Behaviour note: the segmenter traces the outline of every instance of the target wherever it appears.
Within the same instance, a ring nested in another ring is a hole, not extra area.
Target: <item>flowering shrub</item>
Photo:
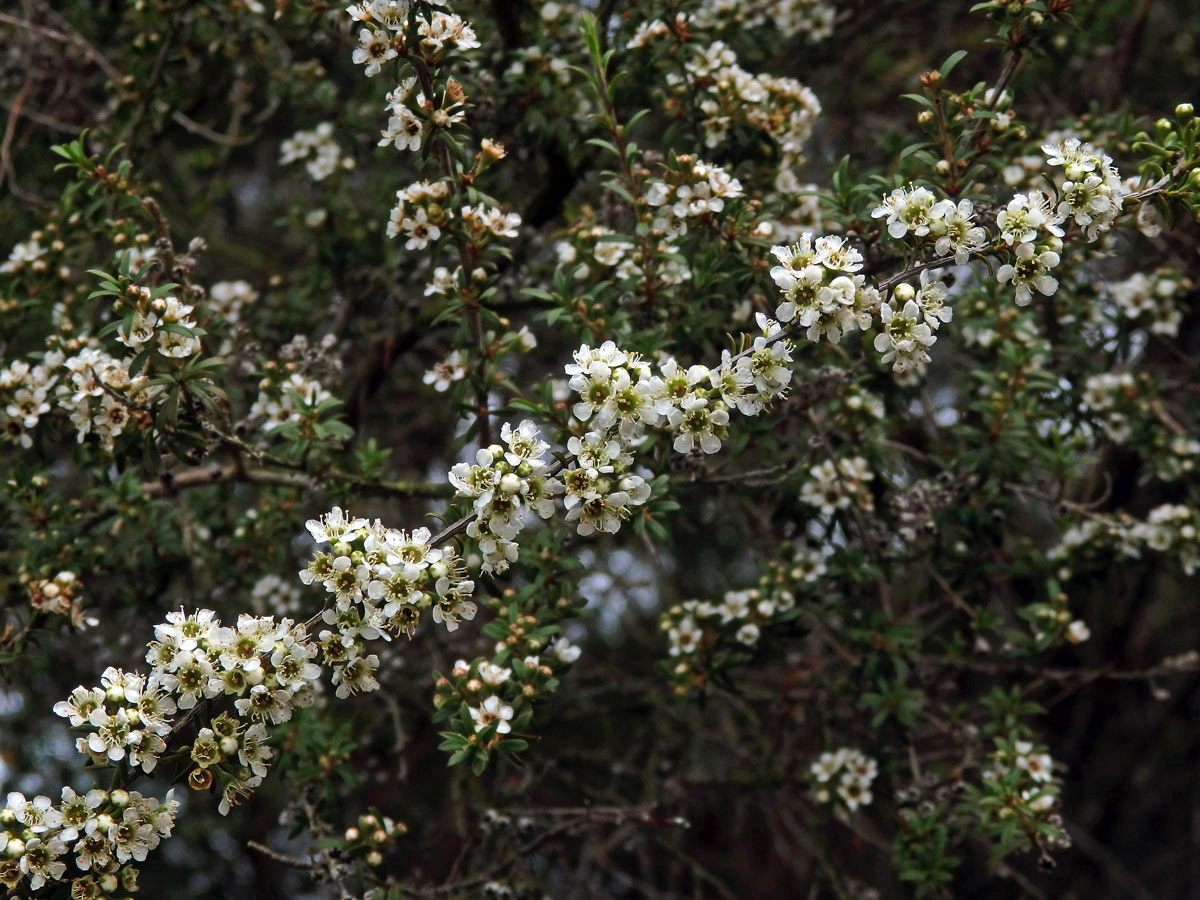
[[[1171,32],[1169,11],[1125,27],[1119,3],[987,2],[945,13],[938,39],[909,47],[917,21],[842,2],[464,3],[370,0],[342,8],[308,0],[182,4],[148,0],[119,11],[33,2],[0,20],[11,37],[0,78],[17,86],[0,152],[13,215],[0,222],[0,429],[4,554],[0,638],[0,879],[13,897],[105,898],[188,889],[188,896],[472,897],[609,896],[945,896],[1099,885],[1095,859],[1132,895],[1180,894],[1179,872],[1136,872],[1140,845],[1114,833],[1122,863],[1106,848],[1087,783],[1126,769],[1091,733],[1117,727],[1096,710],[1122,684],[1166,705],[1200,670],[1188,597],[1200,568],[1195,223],[1200,216],[1200,117],[1155,78],[1143,31]],[[1165,727],[1145,752],[1191,774],[1196,732]],[[1087,71],[1102,52],[1116,57],[1111,83],[1084,79],[1050,103],[1038,79]],[[883,88],[847,85],[835,62],[858,54]]]

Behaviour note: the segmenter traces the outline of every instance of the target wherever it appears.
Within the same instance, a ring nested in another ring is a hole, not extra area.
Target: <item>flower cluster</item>
[[[660,618],[659,629],[667,635],[668,649],[667,671],[677,693],[685,694],[706,684],[709,672],[720,665],[727,654],[744,655],[756,647],[765,630],[790,620],[795,614],[797,593],[813,588],[826,573],[826,553],[803,544],[784,545],[780,560],[771,562],[755,587],[725,593],[720,603],[692,600],[670,607]]]
[[[7,259],[0,264],[0,274],[19,274],[27,268],[34,273],[45,271],[48,264],[44,258],[47,252],[47,248],[42,246],[40,242],[44,237],[40,232],[35,232],[28,241],[17,243],[12,249]]]
[[[673,445],[678,453],[691,453],[696,447],[709,454],[718,452],[726,436],[730,409],[737,408],[744,414],[756,415],[772,400],[784,394],[791,375],[790,343],[783,340],[779,324],[759,314],[761,333],[736,360],[726,350],[721,363],[715,370],[699,364],[684,369],[671,357],[662,358],[656,375],[649,363],[635,353],[626,353],[610,341],[595,349],[584,344],[574,355],[576,361],[566,367],[569,387],[581,397],[573,408],[574,418],[600,429],[579,445],[607,448],[613,431],[626,446],[641,436],[647,426],[663,426],[675,434]],[[606,450],[600,455],[610,462],[613,455]],[[568,496],[573,491],[568,476]],[[590,463],[580,468],[595,468]]]
[[[174,296],[154,297],[149,289],[142,287],[132,287],[129,294],[140,294],[135,301],[134,308],[118,332],[117,340],[136,354],[153,351],[171,359],[184,359],[197,355],[202,348],[198,337],[203,334],[193,316],[194,308]]]
[[[416,15],[417,31],[407,48],[404,32],[407,26],[410,4],[407,0],[369,0],[346,8],[352,19],[367,27],[360,28],[357,45],[352,55],[354,63],[364,66],[364,73],[368,78],[379,74],[384,63],[396,58],[402,50],[421,56],[426,64],[439,63],[449,52],[474,49],[480,46],[472,27],[457,15],[436,9]]]
[[[281,379],[273,364],[259,384],[259,393],[248,413],[248,419],[258,422],[264,434],[268,434],[274,429],[287,423],[300,423],[321,409],[323,405],[334,401],[333,395],[313,378],[294,372]]]
[[[871,787],[878,773],[877,762],[856,749],[843,747],[834,752],[825,752],[810,766],[810,771],[817,784],[815,794],[818,802],[825,805],[837,797],[851,813],[861,806],[869,806],[873,799]]]
[[[84,338],[67,344],[78,349],[69,358],[62,349],[47,350],[40,363],[31,366],[23,361],[15,361],[0,372],[0,413],[0,425],[7,440],[27,448],[32,446],[32,432],[42,418],[57,408],[69,415],[81,443],[88,434],[96,434],[104,448],[111,452],[115,440],[139,415],[134,406],[144,393],[147,377],[144,373],[130,378],[128,362],[117,360]]]
[[[742,184],[719,166],[685,156],[676,159],[677,167],[667,172],[665,180],[652,182],[646,190],[646,202],[657,211],[653,224],[654,229],[664,234],[675,236],[686,234],[689,220],[721,212],[724,208],[726,198],[743,197]]]
[[[563,240],[556,243],[555,248],[560,266],[566,267],[572,278],[581,281],[593,274],[592,266],[580,259],[581,250],[602,267],[614,269],[611,274],[605,272],[597,273],[602,281],[643,279],[646,265],[652,265],[656,283],[661,286],[677,285],[691,279],[691,271],[681,260],[679,249],[673,241],[656,242],[651,249],[651,255],[647,256],[644,248],[638,247],[628,238],[601,224],[590,223],[573,231],[572,240]],[[668,218],[660,217],[660,228],[669,224]]]
[[[532,717],[532,702],[558,688],[559,678],[580,656],[581,650],[559,635],[562,619],[578,614],[579,604],[566,596],[554,597],[547,603],[544,589],[528,586],[520,590],[506,588],[502,595],[485,601],[497,616],[483,628],[485,633],[497,641],[490,657],[456,661],[449,675],[437,677],[433,701],[437,711],[435,721],[449,721],[454,730],[442,734],[447,740],[442,749],[453,751],[452,763],[485,760],[488,749],[518,749],[507,736],[524,729]]]
[[[1098,419],[1108,437],[1118,443],[1123,443],[1131,438],[1133,423],[1136,419],[1139,405],[1139,388],[1137,379],[1129,372],[1107,372],[1089,376],[1085,383],[1082,406]]]
[[[582,437],[572,436],[567,443],[574,464],[562,474],[565,491],[566,521],[576,523],[577,533],[585,536],[597,532],[616,533],[631,511],[630,507],[642,505],[650,498],[651,488],[644,478],[628,471],[633,463],[633,456],[610,431],[591,431]]]
[[[1040,190],[1032,190],[1014,196],[1003,210],[998,211],[996,222],[1002,244],[1013,249],[1013,262],[1002,265],[997,271],[997,281],[1014,285],[1016,304],[1023,306],[1031,304],[1033,289],[1045,296],[1051,296],[1058,290],[1059,282],[1049,273],[1060,264],[1064,232],[1061,226],[1063,219],[1054,208],[1053,200]]]
[[[251,590],[251,597],[255,609],[261,613],[294,616],[300,612],[301,601],[300,590],[290,581],[286,581],[275,573],[262,576],[256,581]]]
[[[82,584],[74,572],[64,570],[59,572],[52,578],[39,578],[26,583],[30,607],[43,613],[68,617],[72,626],[78,629],[83,629],[97,624],[96,618],[84,616],[80,592]]]
[[[858,329],[865,330],[870,327],[873,313],[880,308],[880,294],[874,287],[867,284],[864,276],[855,274],[863,267],[862,255],[841,237],[827,236],[813,239],[811,233],[804,233],[795,245],[772,247],[772,253],[780,263],[770,270],[771,277],[785,298],[776,309],[776,317],[785,325],[795,321],[806,330],[806,338],[818,343],[823,335],[833,343],[838,343],[843,334]]]
[[[1061,787],[1054,779],[1054,762],[1048,753],[1027,740],[1017,740],[1010,742],[998,740],[996,749],[992,754],[989,766],[981,773],[986,789],[991,788],[991,792],[1017,801],[1034,815],[1043,814],[1050,811],[1056,802]]]
[[[768,0],[768,2],[748,4],[739,0],[705,0],[692,14],[692,24],[698,28],[723,30],[733,28],[751,29],[769,26],[773,33],[784,39],[801,37],[810,42],[816,43],[832,35],[837,13],[836,6],[827,0]]]
[[[673,445],[677,452],[688,453],[697,447],[709,455],[718,451],[727,434],[730,408],[752,416],[785,392],[791,377],[789,343],[781,339],[780,325],[759,315],[762,332],[747,351],[735,359],[726,351],[716,370],[698,364],[684,370],[671,356],[661,360],[656,374],[649,363],[637,354],[620,350],[611,340],[596,349],[584,344],[574,355],[575,362],[566,367],[570,387],[580,398],[573,408],[574,418],[599,429],[572,451],[582,460],[581,451],[607,448],[613,431],[625,445],[640,437],[647,426],[664,426],[675,434]],[[605,449],[599,455],[609,464],[613,456]]]
[[[54,371],[62,361],[62,353],[51,355],[50,360],[31,366],[23,360],[17,360],[0,370],[0,425],[7,439],[26,448],[32,447],[31,431],[35,428],[42,417],[51,411],[50,397],[59,377]]]
[[[1057,216],[1064,221],[1071,217],[1084,233],[1088,242],[1092,242],[1112,227],[1122,210],[1126,189],[1110,157],[1092,146],[1071,136],[1054,143],[1046,143],[1041,147],[1050,166],[1062,166],[1064,177],[1058,186],[1059,202],[1056,209]]]
[[[315,181],[321,181],[340,170],[349,170],[354,168],[355,163],[352,157],[344,155],[334,136],[334,124],[328,121],[320,123],[315,129],[299,131],[281,143],[280,164],[288,164],[303,160],[309,176]]]
[[[0,811],[0,883],[15,892],[19,887],[37,892],[49,883],[70,881],[71,898],[95,900],[137,890],[137,869],[128,863],[144,861],[162,839],[171,835],[179,803],[169,791],[164,802],[135,791],[94,789],[81,796],[68,786],[62,788],[60,803],[42,794],[31,799],[18,792],[9,793]],[[74,864],[68,877],[68,860]]]
[[[431,242],[435,242],[441,237],[442,229],[447,228],[454,211],[444,205],[450,194],[450,185],[445,182],[419,181],[397,191],[397,203],[391,211],[387,228],[387,236],[393,238],[403,234],[407,236],[406,249],[425,249]]]
[[[873,510],[873,498],[866,484],[875,477],[865,458],[855,456],[841,459],[836,461],[828,460],[813,466],[809,471],[809,479],[802,487],[800,494],[801,501],[820,510],[821,514],[829,516],[841,509],[848,509],[852,505],[864,511]]]
[[[238,322],[243,308],[256,302],[259,297],[258,292],[247,282],[243,280],[223,281],[212,284],[208,294],[208,308],[232,324]]]
[[[937,200],[934,194],[924,187],[894,189],[872,212],[872,218],[883,218],[889,234],[893,239],[903,239],[911,235],[914,239],[931,243],[939,257],[953,254],[956,264],[964,265],[972,254],[982,249],[987,244],[987,232],[983,227],[975,224],[973,202],[964,198],[956,203],[950,199]]]
[[[1198,457],[1200,457],[1200,441],[1185,434],[1176,434],[1169,437],[1157,437],[1158,450],[1153,459],[1157,476],[1164,481],[1174,481],[1197,471]]]
[[[1191,575],[1200,570],[1200,510],[1181,504],[1162,504],[1150,510],[1145,521],[1140,521],[1123,512],[1112,514],[1092,514],[1064,532],[1058,544],[1050,552],[1049,557],[1063,564],[1059,571],[1059,577],[1065,580],[1072,576],[1071,560],[1098,562],[1110,561],[1115,556],[1121,559],[1138,559],[1147,550],[1174,556],[1185,573]]]
[[[349,517],[338,507],[306,526],[318,544],[332,543],[333,553],[317,552],[299,578],[306,584],[320,583],[335,598],[334,606],[323,611],[323,620],[335,630],[324,630],[318,635],[325,660],[333,666],[339,697],[379,687],[372,674],[378,667],[378,657],[366,654],[364,641],[414,633],[423,610],[432,609],[432,619],[455,631],[461,619],[474,619],[477,605],[469,599],[474,590],[474,582],[466,577],[466,565],[453,549],[432,547],[430,530],[422,527],[410,532],[384,527],[381,522]]]
[[[953,309],[947,305],[948,290],[945,283],[932,277],[929,269],[921,272],[919,289],[905,283],[896,286],[891,299],[880,304],[881,331],[874,339],[874,348],[882,354],[880,361],[884,364],[892,363],[894,373],[903,376],[919,376],[930,359],[928,350],[938,339],[933,333],[942,323],[952,321]]]
[[[231,698],[236,714],[224,713],[212,720],[211,727],[201,729],[189,752],[196,769],[190,779],[194,787],[207,789],[216,773],[222,778],[222,814],[240,796],[259,784],[272,751],[266,746],[265,721],[277,724],[291,719],[293,709],[310,705],[320,668],[314,661],[317,651],[303,627],[288,619],[240,615],[236,627],[223,626],[210,609],[192,613],[170,612],[165,623],[157,625],[145,659],[152,665],[148,675],[108,667],[96,688],[77,687],[67,699],[56,704],[53,711],[88,733],[75,744],[97,766],[127,763],[151,773],[166,749],[176,713],[217,697]]]
[[[474,465],[460,462],[450,469],[448,477],[458,496],[471,500],[475,517],[467,527],[467,535],[477,541],[482,554],[484,572],[503,572],[517,559],[519,549],[515,539],[524,526],[524,510],[529,507],[545,519],[555,514],[554,497],[564,492],[563,485],[549,470],[544,456],[549,447],[532,421],[524,420],[515,429],[508,423],[503,424],[500,435],[504,445],[495,444],[477,451]]]
[[[1136,273],[1124,280],[1105,284],[1103,293],[1115,302],[1123,317],[1135,323],[1145,323],[1151,333],[1172,337],[1177,335],[1183,315],[1178,302],[1193,286],[1188,279],[1177,272],[1165,270],[1152,274]]]
[[[809,140],[815,120],[821,111],[820,103],[811,90],[793,78],[750,73],[739,65],[736,53],[721,40],[706,47],[695,48],[682,73],[670,72],[666,78],[667,87],[680,98],[693,97],[698,106],[707,147],[714,148],[723,143],[735,128],[747,128],[767,134],[778,142],[781,153],[779,170],[789,169],[802,159],[802,149]],[[641,24],[626,46],[632,49],[643,47],[658,39],[689,34],[686,15],[679,12],[671,24],[658,20]]]
[[[802,151],[811,136],[813,125],[821,110],[820,102],[811,90],[793,78],[750,73],[738,65],[736,54],[725,43],[719,41],[697,51],[685,67],[686,75],[668,74],[667,82],[680,96],[694,90],[700,97],[699,104],[707,147],[714,148],[721,144],[735,127],[746,127],[766,133],[778,142],[781,156],[779,169],[789,168],[802,159]]]

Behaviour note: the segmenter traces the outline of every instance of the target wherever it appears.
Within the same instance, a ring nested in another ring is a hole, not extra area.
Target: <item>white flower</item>
[[[511,668],[505,668],[486,660],[479,665],[479,677],[486,684],[494,687],[499,685],[508,680],[512,673]]]
[[[739,628],[736,634],[736,639],[741,643],[748,646],[754,645],[759,639],[761,633],[759,627],[752,623],[746,623]]]
[[[394,46],[392,37],[384,31],[362,28],[359,34],[358,46],[353,52],[352,57],[354,64],[365,65],[364,74],[368,77],[373,77],[379,73],[383,63],[397,57],[399,53]]]
[[[895,372],[900,373],[914,367],[919,368],[930,361],[927,349],[937,340],[929,326],[922,321],[923,315],[915,300],[909,299],[898,313],[887,301],[880,305],[880,316],[885,329],[874,338],[874,348],[883,355],[880,361],[885,365],[891,362]]]
[[[1022,306],[1029,305],[1032,301],[1031,287],[1047,297],[1052,295],[1058,290],[1058,282],[1048,271],[1058,265],[1060,260],[1059,253],[1049,249],[1038,252],[1032,243],[1023,243],[1017,246],[1014,263],[1003,265],[997,272],[997,280],[1000,284],[1011,282],[1016,289],[1016,303]]]
[[[1053,760],[1047,753],[1031,753],[1033,748],[1029,742],[1018,741],[1016,745],[1017,754],[1016,765],[1027,772],[1036,782],[1049,782],[1053,775]]]
[[[496,724],[496,734],[505,734],[510,733],[511,729],[509,722],[515,713],[512,707],[502,702],[499,696],[493,695],[487,698],[479,708],[473,707],[468,707],[468,711],[474,721],[476,733],[491,725]]]
[[[556,658],[561,662],[569,664],[574,663],[581,656],[581,648],[572,644],[566,637],[560,637],[555,640],[553,647],[553,652]]]
[[[454,350],[443,360],[437,363],[423,375],[424,384],[432,385],[437,392],[446,392],[452,384],[465,378],[467,371],[460,350]]]
[[[362,518],[348,518],[341,508],[335,506],[319,520],[309,520],[305,526],[318,544],[324,543],[351,542],[358,538],[368,525],[367,520]]]
[[[897,188],[884,198],[881,204],[872,211],[872,218],[884,218],[890,236],[897,239],[903,238],[911,231],[916,238],[930,233],[930,225],[936,198],[927,188],[918,187],[913,189]]]

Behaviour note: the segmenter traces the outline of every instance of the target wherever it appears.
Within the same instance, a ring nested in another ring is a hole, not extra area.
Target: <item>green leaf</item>
[[[967,50],[959,50],[949,56],[939,70],[939,74],[944,78],[948,75],[967,54]]]

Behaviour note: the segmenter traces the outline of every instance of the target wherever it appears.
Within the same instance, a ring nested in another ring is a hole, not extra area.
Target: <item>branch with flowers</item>
[[[74,180],[47,219],[4,263],[3,426],[16,461],[4,498],[18,523],[0,661],[8,675],[65,637],[84,642],[118,622],[150,638],[143,670],[104,667],[54,706],[104,787],[11,791],[0,814],[0,881],[18,896],[124,897],[159,841],[184,827],[178,788],[230,818],[234,807],[270,808],[272,767],[293,795],[284,820],[309,846],[255,832],[255,852],[347,896],[502,896],[541,877],[522,870],[523,847],[590,848],[579,856],[635,885],[621,841],[677,860],[693,886],[737,896],[736,875],[707,867],[683,835],[715,766],[731,792],[785,786],[763,820],[837,896],[860,884],[835,864],[850,835],[884,860],[879,885],[936,896],[968,871],[1002,877],[1027,854],[1046,866],[1069,851],[1069,779],[1042,712],[1103,680],[1160,685],[1193,672],[1192,663],[1069,666],[1104,627],[1086,600],[1102,579],[1160,564],[1187,580],[1200,565],[1186,343],[1195,293],[1173,215],[1200,210],[1200,121],[1186,102],[1148,128],[1116,115],[1054,130],[1023,117],[1020,73],[1070,25],[1068,4],[978,4],[1008,49],[998,81],[967,84],[963,51],[918,79],[918,140],[875,161],[828,159],[817,94],[744,39],[776,27],[791,40],[820,42],[845,25],[828,4],[645,3],[627,15],[577,15],[562,4],[470,22],[441,3],[371,0],[334,17],[301,3],[267,23],[251,3],[223,13],[229,35],[304,34],[344,56],[288,69],[312,85],[310,124],[279,142],[281,171],[303,182],[306,202],[276,212],[289,237],[279,275],[258,287],[215,268],[207,242],[172,243],[181,217],[109,136],[55,147]],[[460,857],[433,875],[396,861],[406,843],[438,840],[437,814],[385,815],[400,794],[356,779],[356,767],[408,775],[408,746],[434,747],[437,724]],[[572,185],[545,221],[527,200],[542,138],[569,151]],[[387,93],[330,110],[328,67],[354,65],[341,89]],[[507,813],[481,813],[485,791],[529,790]],[[388,706],[396,746],[383,753],[369,712]],[[828,164],[828,187],[800,183],[809,152]],[[616,628],[638,651],[597,650],[600,628]],[[1138,502],[1113,479],[1136,458]],[[155,90],[174,57],[158,50],[147,90]],[[182,42],[213,28],[181,12]],[[140,95],[129,112],[136,127],[157,108]],[[328,502],[297,539],[297,514]],[[426,612],[441,629],[414,639]],[[1154,247],[1145,265],[1126,249]]]

